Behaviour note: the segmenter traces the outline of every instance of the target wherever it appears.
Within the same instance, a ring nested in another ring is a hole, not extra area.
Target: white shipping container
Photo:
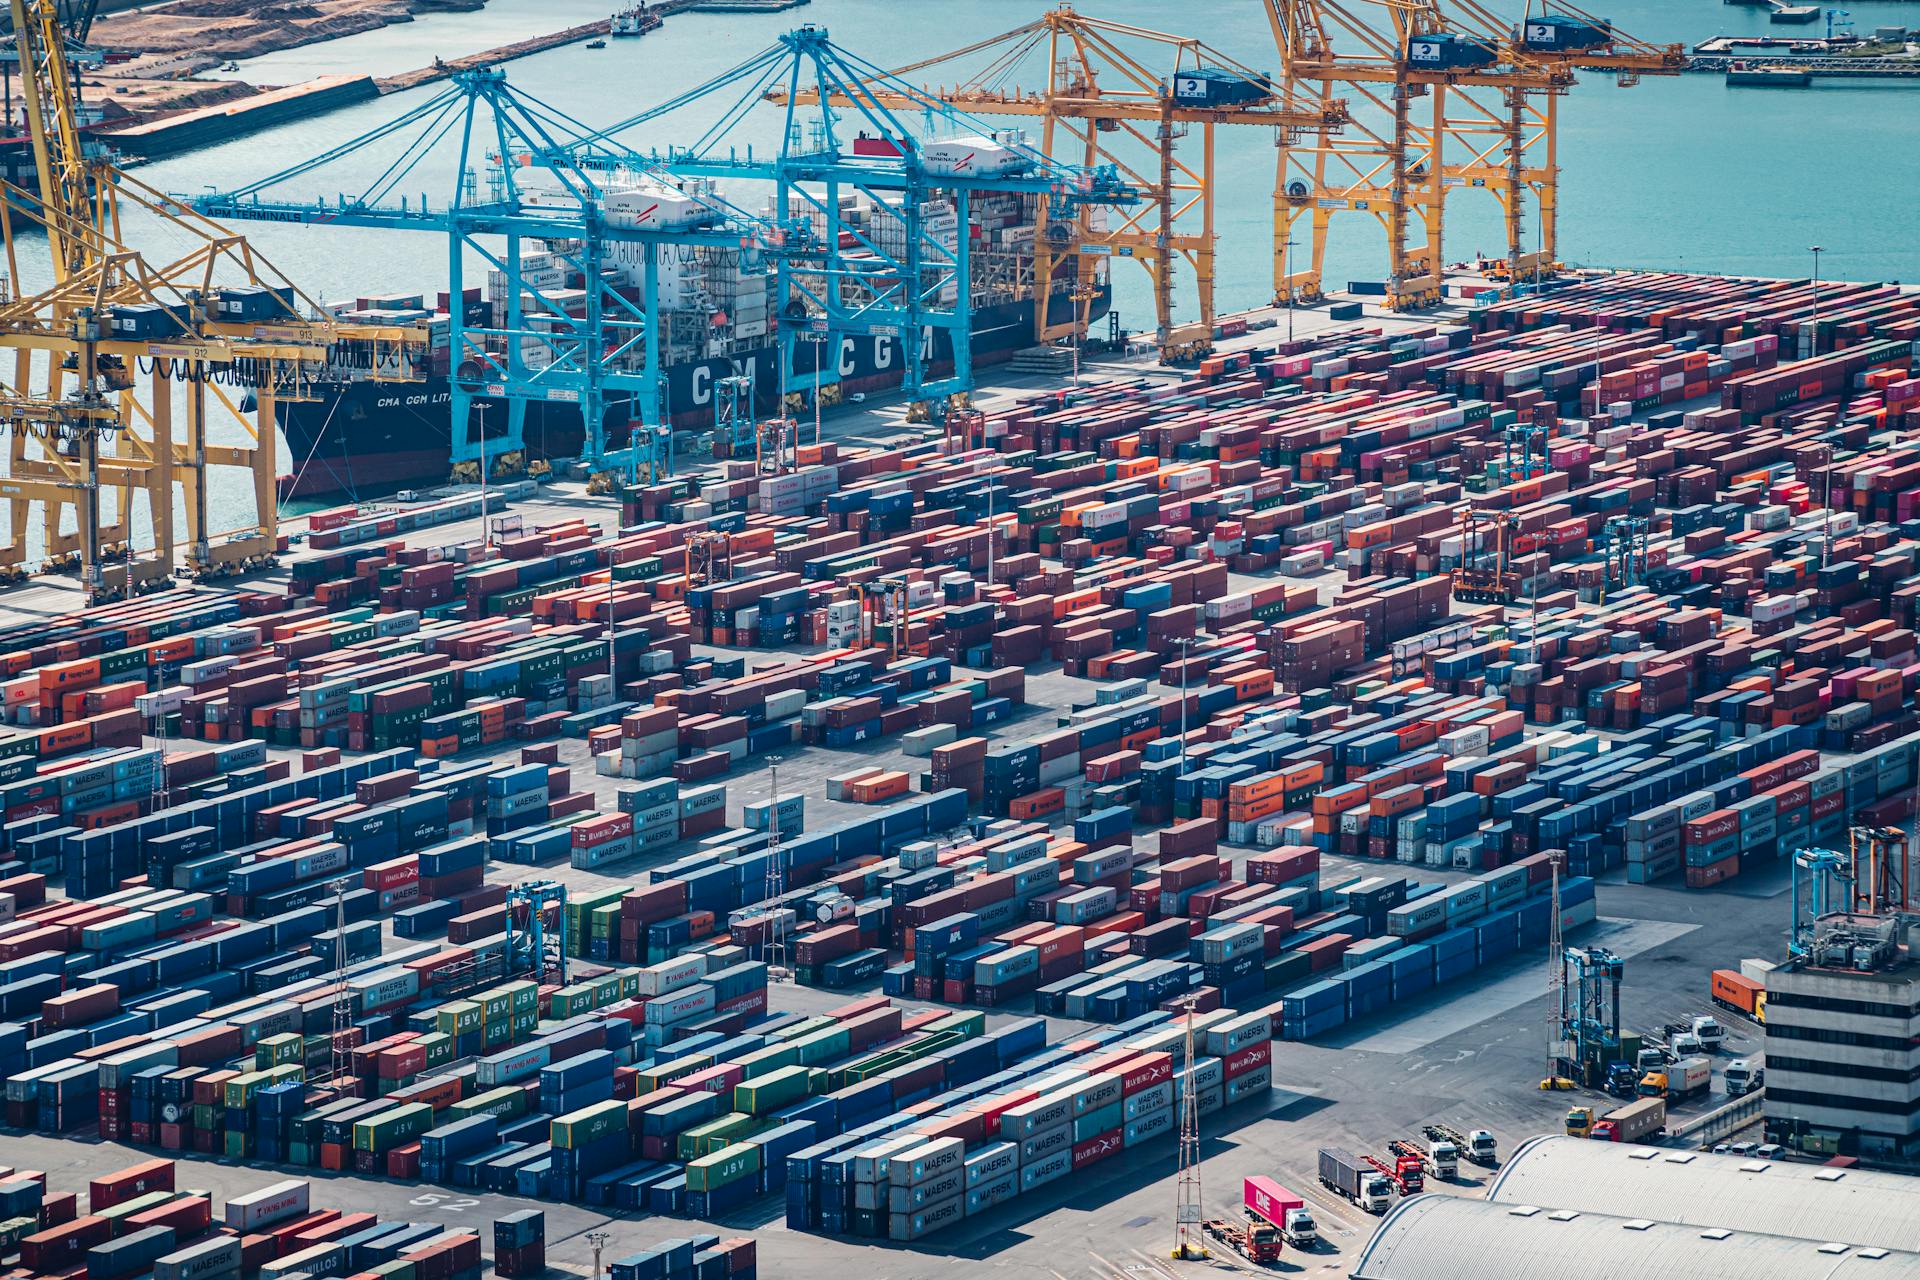
[[[697,955],[681,956],[639,969],[634,977],[639,981],[639,994],[650,1000],[700,981],[707,976],[707,958]]]
[[[716,1002],[715,989],[709,984],[701,983],[693,986],[680,988],[669,994],[649,1000],[645,1005],[644,1021],[650,1025],[662,1026],[671,1025],[712,1012]]]
[[[303,1179],[292,1179],[271,1184],[257,1191],[229,1198],[225,1210],[225,1221],[228,1226],[243,1233],[254,1231],[261,1226],[304,1214],[309,1211],[309,1182]]]
[[[214,1280],[218,1277],[238,1272],[241,1262],[241,1242],[239,1236],[222,1236],[203,1240],[156,1259],[153,1265],[153,1280]]]

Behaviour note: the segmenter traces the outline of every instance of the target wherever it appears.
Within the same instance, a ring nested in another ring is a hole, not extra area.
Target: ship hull
[[[399,489],[445,483],[451,470],[449,421],[452,393],[445,377],[419,382],[354,381],[312,400],[277,403],[276,416],[287,443],[279,494],[284,501],[372,497]],[[733,373],[753,376],[759,415],[773,414],[778,408],[778,355],[770,345],[729,357],[675,364],[667,370],[666,406],[676,428],[695,430],[713,425],[715,384]],[[872,393],[900,386],[903,375],[900,348],[891,337],[843,337],[836,352],[805,342],[796,345],[795,366],[802,375],[811,371],[818,355],[835,360],[843,393]],[[1033,302],[993,304],[976,310],[971,349],[977,367],[1003,362],[1033,342]],[[551,460],[578,457],[586,437],[582,415],[565,403],[527,401],[523,429],[529,457]],[[489,439],[498,438],[507,428],[508,407],[505,400],[477,397],[474,423],[485,422]],[[633,413],[623,398],[609,403],[604,423],[609,443],[623,445]],[[931,365],[936,377],[952,369],[952,350],[936,331]],[[1060,324],[1072,320],[1072,300],[1057,294],[1050,299],[1050,320]],[[1109,300],[1104,292],[1092,302],[1093,319],[1104,317]]]

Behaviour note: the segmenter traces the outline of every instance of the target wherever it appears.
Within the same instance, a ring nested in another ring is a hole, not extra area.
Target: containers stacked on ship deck
[[[1174,1109],[1190,1086],[1201,1114],[1227,1113],[1239,1102],[1261,1100],[1271,1085],[1271,1025],[1266,1012],[1240,1014],[1223,1009],[1195,1015],[1195,1061],[1184,1061],[1186,1027],[1167,1013],[1156,1013],[1047,1047],[1039,1019],[1026,1019],[989,1032],[966,1062],[952,1061],[936,1103],[911,1105],[918,1092],[897,1094],[886,1112],[791,1154],[786,1163],[787,1223],[797,1231],[914,1241],[1082,1172],[1125,1150],[1170,1142],[1177,1132]]]

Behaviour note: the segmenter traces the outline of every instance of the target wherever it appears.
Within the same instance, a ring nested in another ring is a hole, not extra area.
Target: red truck
[[[1402,1197],[1421,1193],[1424,1188],[1424,1174],[1421,1160],[1412,1156],[1398,1156],[1391,1165],[1370,1154],[1363,1156],[1364,1160],[1388,1178]]]
[[[1251,1220],[1239,1222],[1211,1218],[1201,1224],[1206,1235],[1227,1245],[1250,1261],[1259,1264],[1277,1262],[1281,1255],[1281,1239],[1277,1228],[1262,1220]]]

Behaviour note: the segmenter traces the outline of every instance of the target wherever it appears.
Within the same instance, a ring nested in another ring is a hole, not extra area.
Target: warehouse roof
[[[1350,1274],[1357,1280],[1615,1280],[1626,1275],[1638,1280],[1714,1280],[1718,1277],[1781,1280],[1911,1280],[1920,1276],[1920,1254],[1815,1242],[1768,1234],[1711,1229],[1572,1211],[1499,1204],[1444,1194],[1426,1194],[1399,1201],[1385,1216]]]
[[[1489,1185],[1487,1199],[1507,1205],[1530,1205],[1741,1231],[1920,1252],[1920,1179],[1872,1171],[1753,1159],[1552,1135],[1530,1140],[1519,1147]]]

